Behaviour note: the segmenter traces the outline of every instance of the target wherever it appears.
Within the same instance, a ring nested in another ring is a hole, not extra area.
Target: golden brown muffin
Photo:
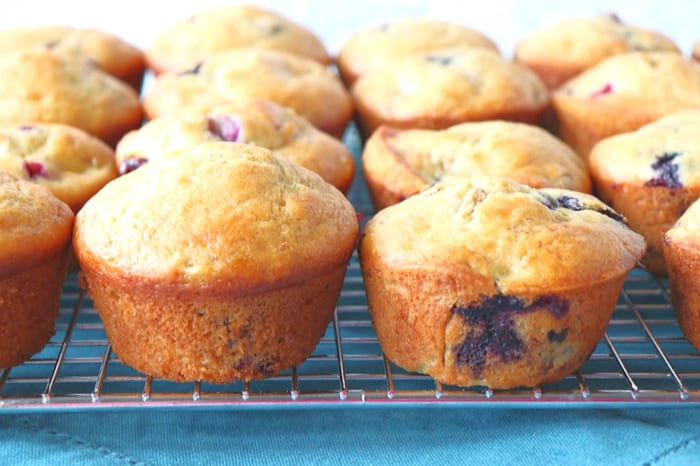
[[[266,377],[304,361],[318,343],[331,318],[358,233],[357,215],[346,197],[319,176],[263,149],[243,144],[214,142],[150,163],[109,183],[83,207],[76,219],[74,247],[83,271],[84,283],[103,321],[108,339],[123,362],[148,375],[179,381],[205,381],[217,383]]]
[[[0,171],[0,223],[4,226],[0,230],[0,368],[7,368],[21,363],[43,348],[55,331],[55,322],[59,312],[59,301],[66,273],[66,264],[74,217],[69,207],[54,196],[45,188],[26,181],[20,180],[5,172]]]
[[[609,136],[634,130],[663,116],[681,109],[700,106],[700,63],[673,52],[656,52],[652,53],[637,52],[612,56],[567,82],[552,94],[552,103],[559,122],[559,129],[562,139],[581,155],[587,157],[592,147],[599,141]]]
[[[635,131],[606,138],[593,147],[590,157],[589,166],[597,191],[602,199],[627,218],[630,227],[645,237],[648,247],[643,263],[649,271],[658,274],[666,274],[666,268],[662,251],[662,239],[664,234],[700,195],[700,108],[678,112],[660,119]]]
[[[678,220],[664,235],[662,245],[669,278],[671,299],[676,317],[683,334],[695,348],[700,349],[700,238],[698,232],[700,232],[700,202],[696,201],[688,208]]]
[[[278,50],[309,58],[326,65],[331,61],[324,46],[319,38],[306,28],[277,13],[252,5],[230,5],[198,13],[174,25],[158,36],[146,51],[146,59],[149,67],[157,74],[168,71],[181,72],[192,68],[212,55],[227,50],[251,47]]]
[[[0,58],[0,114],[0,123],[19,123],[32,122],[59,123],[77,127],[113,146],[127,132],[140,126],[142,117],[141,106],[136,92],[125,83],[80,60],[72,59],[49,51],[35,49],[13,53]]]
[[[494,51],[482,48],[460,48],[413,55],[393,62],[387,66],[368,71],[359,78],[351,90],[352,97],[357,111],[360,131],[367,137],[381,124],[398,128],[443,129],[462,122],[498,119],[535,123],[549,103],[548,91],[539,78],[526,67],[506,61]]]
[[[224,141],[246,143],[270,149],[276,154],[317,173],[344,193],[349,190],[354,174],[354,161],[351,153],[340,141],[317,129],[290,109],[265,100],[254,99],[234,102],[206,111],[184,111],[176,114],[163,116],[152,120],[141,128],[126,135],[117,146],[117,157],[120,173],[128,172],[148,161],[158,159],[181,150],[190,148],[207,141]]]
[[[565,190],[545,189],[537,190],[509,181],[483,178],[442,183],[381,211],[367,223],[359,245],[360,260],[372,321],[382,348],[388,359],[407,370],[428,374],[442,383],[505,389],[521,386],[536,386],[561,379],[578,369],[588,358],[605,331],[626,276],[644,252],[644,239],[624,225],[622,217],[591,195]]]
[[[395,204],[439,182],[471,177],[502,177],[537,188],[547,187],[569,189],[584,192],[591,192],[591,183],[585,162],[570,148],[541,128],[525,124],[500,121],[458,124],[446,130],[400,130],[382,126],[376,130],[367,142],[362,153],[362,162],[365,178],[376,210]]]
[[[12,52],[29,48],[41,48],[46,49],[75,58],[84,59],[94,63],[107,73],[127,83],[136,90],[140,90],[145,70],[145,64],[143,54],[139,49],[119,38],[109,33],[89,28],[79,28],[54,25],[56,26],[27,27],[13,28],[0,31],[0,54],[5,55]]]
[[[258,49],[237,49],[213,55],[189,72],[180,74],[168,73],[160,75],[144,98],[144,107],[147,117],[151,119],[189,107],[207,108],[244,99],[258,98],[272,101],[280,105],[291,108],[318,128],[337,137],[341,136],[352,116],[352,105],[350,97],[337,76],[328,68],[312,60],[278,51]]]
[[[424,53],[448,48],[463,47],[483,47],[497,52],[498,48],[492,40],[475,30],[454,22],[431,18],[405,17],[361,30],[353,34],[340,48],[337,60],[338,69],[345,83],[350,87],[360,75],[371,69],[383,66],[398,58],[417,53]]]
[[[616,15],[602,15],[595,17],[564,19],[539,30],[520,41],[515,48],[515,60],[533,69],[550,89],[555,89],[574,76],[613,55],[636,51],[672,51],[680,54],[680,50],[670,38],[655,31],[623,23]]]
[[[0,169],[8,172],[21,179],[30,180],[47,188],[57,197],[70,206],[73,212],[77,212],[88,199],[107,183],[117,176],[114,151],[99,139],[89,135],[80,129],[65,125],[41,123],[31,124],[0,124]]]

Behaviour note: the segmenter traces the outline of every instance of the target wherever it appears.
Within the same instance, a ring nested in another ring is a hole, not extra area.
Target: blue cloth
[[[302,410],[289,411],[141,410],[0,415],[0,464],[40,464],[63,465],[88,464],[147,464],[158,465],[181,464],[348,464],[371,465],[398,464],[519,464],[700,465],[700,409],[637,409],[622,410],[508,409],[499,407],[495,409],[447,408],[406,408]]]

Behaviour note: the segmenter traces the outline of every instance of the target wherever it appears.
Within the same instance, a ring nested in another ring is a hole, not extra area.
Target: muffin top
[[[633,52],[612,56],[570,80],[552,94],[555,102],[560,101],[573,100],[586,102],[592,111],[606,113],[613,109],[623,112],[643,116],[652,120],[679,109],[700,106],[700,63],[673,52]]]
[[[0,277],[4,278],[24,267],[31,266],[49,258],[59,252],[69,243],[73,225],[74,215],[68,206],[54,196],[45,188],[34,183],[18,179],[6,172],[0,171],[0,242]]]
[[[115,143],[125,129],[139,126],[141,119],[141,106],[136,92],[126,84],[81,60],[76,60],[47,50],[33,49],[0,56],[0,74],[3,78],[0,82],[0,122],[26,123],[31,122],[61,123],[80,128],[110,144]]]
[[[423,184],[423,189],[434,183],[451,179],[483,176],[492,177],[504,177],[536,188],[551,187],[570,189],[590,193],[591,185],[585,162],[571,149],[559,140],[539,127],[525,124],[502,121],[489,121],[460,124],[445,130],[400,130],[383,127],[376,131],[367,143],[363,155],[365,166],[372,166],[376,157],[387,158],[393,173],[405,166],[407,174],[419,177]]]
[[[439,184],[400,203],[382,210],[368,222],[361,240],[360,255],[362,259],[369,255],[396,269],[427,268],[438,270],[447,267],[461,269],[493,281],[501,293],[551,291],[589,285],[626,274],[642,256],[645,246],[643,238],[625,226],[622,217],[593,196],[568,190],[547,189],[537,190],[510,181],[484,178],[473,178]]]
[[[676,112],[647,125],[633,132],[620,134],[601,140],[591,151],[589,162],[592,175],[598,180],[610,180],[621,183],[650,186],[664,186],[670,188],[681,188],[685,186],[700,186],[700,108]]]
[[[39,48],[46,49],[75,58],[88,60],[94,63],[107,73],[121,79],[126,79],[136,70],[144,68],[144,60],[142,52],[137,48],[117,37],[109,33],[93,29],[53,25],[51,26],[10,28],[0,31],[0,54],[5,55],[12,52],[29,48]]]
[[[128,172],[149,160],[155,160],[208,141],[224,141],[246,143],[270,149],[278,155],[315,172],[342,191],[349,189],[354,173],[354,161],[351,153],[339,140],[321,132],[292,110],[264,100],[254,99],[234,102],[205,111],[190,110],[163,116],[150,121],[141,128],[126,135],[119,143],[116,150],[120,173]]]
[[[403,56],[448,48],[463,47],[482,47],[498,51],[496,44],[482,33],[457,23],[444,20],[428,18],[408,17],[397,19],[380,25],[372,26],[354,33],[340,48],[337,61],[340,73],[346,83],[352,84],[358,76],[371,69],[376,68]]]
[[[515,60],[533,66],[534,69],[552,67],[565,71],[557,75],[556,80],[546,83],[553,89],[571,77],[613,55],[635,51],[672,51],[680,54],[680,50],[671,39],[657,32],[621,22],[616,15],[603,15],[595,17],[564,19],[537,31],[525,38],[516,45]],[[542,78],[547,82],[546,74],[542,73]]]
[[[274,12],[251,5],[230,5],[198,13],[172,26],[157,37],[145,52],[148,65],[157,73],[168,71],[184,71],[192,68],[212,54],[230,49],[251,47],[280,50],[312,59],[325,64],[329,63],[330,59],[321,40],[307,29]]]
[[[390,66],[380,67],[367,72],[358,79],[352,89],[352,95],[359,110],[367,110],[378,115],[387,125],[405,128],[444,128],[460,122],[496,119],[507,113],[528,112],[543,109],[549,101],[548,92],[541,80],[529,69],[505,60],[492,50],[481,48],[460,48],[413,55],[393,62]]]
[[[33,124],[0,124],[0,169],[8,172],[19,178],[32,181],[46,187],[57,197],[66,203],[75,212],[95,193],[108,182],[117,176],[114,153],[111,148],[101,141],[76,128],[57,124],[37,123]]]
[[[144,106],[148,117],[152,118],[179,110],[187,106],[208,108],[237,100],[255,98],[266,99],[291,108],[318,128],[332,134],[341,133],[353,113],[349,95],[336,75],[327,67],[309,59],[278,51],[258,49],[236,49],[211,56],[190,72],[178,74],[170,73],[162,74],[156,79],[152,88],[144,97]]]
[[[664,235],[666,241],[675,242],[687,243],[696,245],[700,239],[700,200],[693,203],[680,217],[673,227],[666,231]]]
[[[179,291],[200,294],[220,293],[246,295],[299,282],[337,267],[350,258],[358,232],[358,223],[355,211],[345,196],[314,173],[272,154],[269,150],[243,144],[211,142],[146,165],[111,182],[89,201],[78,214],[74,236],[74,247],[81,266],[94,272],[108,274],[116,280],[127,280],[135,286],[171,286]]]

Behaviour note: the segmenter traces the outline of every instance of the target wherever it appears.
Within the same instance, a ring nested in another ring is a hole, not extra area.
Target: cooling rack
[[[700,354],[684,338],[677,324],[669,298],[668,283],[637,268],[628,275],[607,331],[586,363],[578,372],[557,383],[521,390],[493,391],[483,387],[465,388],[441,385],[429,377],[405,371],[391,364],[384,358],[370,322],[358,259],[353,255],[333,320],[313,353],[302,365],[262,381],[221,385],[202,383],[174,383],[146,377],[123,364],[111,349],[91,300],[79,288],[75,273],[68,277],[61,300],[61,310],[55,335],[41,352],[22,365],[0,372],[0,412],[105,409],[191,409],[216,407],[233,409],[330,408],[369,406],[436,406],[578,408],[593,408],[651,406],[680,407],[700,403]],[[358,176],[349,197],[359,212],[371,216],[371,208],[362,176]],[[359,144],[356,132],[348,131],[345,141],[358,156]]]

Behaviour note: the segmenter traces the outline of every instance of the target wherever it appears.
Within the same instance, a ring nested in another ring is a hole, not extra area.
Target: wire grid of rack
[[[407,372],[393,365],[384,358],[371,324],[357,256],[353,255],[333,320],[311,356],[302,365],[265,380],[218,385],[203,383],[175,383],[146,377],[123,364],[111,349],[92,301],[79,288],[75,274],[70,275],[64,288],[56,334],[41,352],[22,365],[0,372],[0,412],[140,408],[200,408],[261,409],[309,407],[324,408],[367,406],[441,406],[578,407],[687,406],[700,403],[700,354],[683,336],[677,324],[669,297],[668,282],[636,268],[629,274],[607,331],[586,363],[579,371],[559,382],[535,388],[503,391],[493,391],[484,387],[463,388],[441,385],[428,376]],[[359,212],[372,215],[364,180],[359,175],[349,196]],[[356,133],[348,132],[345,140],[358,156],[359,144]]]

